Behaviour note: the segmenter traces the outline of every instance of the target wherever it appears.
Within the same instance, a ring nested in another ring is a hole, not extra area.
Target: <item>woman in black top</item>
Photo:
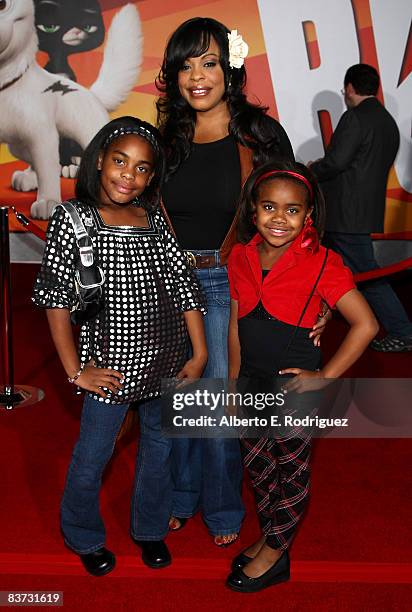
[[[204,376],[210,378],[223,378],[227,376],[227,335],[230,299],[225,262],[235,235],[235,215],[241,186],[253,167],[274,158],[294,159],[292,148],[286,133],[279,123],[266,114],[266,108],[249,103],[244,93],[246,74],[243,61],[248,49],[236,31],[231,32],[222,24],[210,18],[194,18],[183,23],[172,35],[166,47],[164,59],[157,83],[161,96],[157,101],[158,125],[164,137],[168,155],[167,181],[163,191],[163,201],[180,243],[196,266],[196,274],[207,296],[208,312],[205,321],[209,360]],[[175,490],[170,529],[178,529],[201,507],[204,520],[217,545],[228,545],[236,539],[244,513],[240,490],[242,472],[239,445],[237,439],[174,439],[173,451]]]

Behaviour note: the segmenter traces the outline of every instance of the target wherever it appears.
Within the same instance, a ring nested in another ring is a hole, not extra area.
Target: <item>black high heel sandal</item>
[[[170,518],[172,518],[178,521],[179,521],[180,525],[178,527],[174,528],[173,528],[169,526],[169,530],[173,532],[176,532],[182,529],[185,525],[188,519],[187,517],[180,517],[172,515],[174,516]]]
[[[226,548],[232,545],[237,541],[239,534],[237,533],[232,535],[236,535],[236,537],[228,542],[217,543],[216,540],[216,538],[220,537],[224,538],[226,536],[214,536],[213,539],[214,544],[220,548]]]

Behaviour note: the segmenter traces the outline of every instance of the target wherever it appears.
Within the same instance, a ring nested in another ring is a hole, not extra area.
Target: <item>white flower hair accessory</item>
[[[229,48],[229,64],[231,68],[241,68],[244,64],[244,59],[247,57],[249,48],[246,42],[245,42],[240,34],[238,34],[237,30],[233,30],[228,34]]]

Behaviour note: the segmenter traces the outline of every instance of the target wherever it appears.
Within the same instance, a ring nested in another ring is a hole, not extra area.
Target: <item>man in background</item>
[[[346,71],[343,93],[348,110],[342,115],[323,158],[309,164],[320,183],[326,200],[326,229],[324,244],[342,255],[345,264],[355,273],[369,271],[379,267],[375,258],[370,233],[383,232],[387,179],[399,147],[399,131],[394,119],[376,97],[379,86],[379,75],[373,67],[366,64],[356,64]],[[412,324],[404,308],[389,283],[383,279],[362,283],[360,289],[386,331],[386,336],[380,340],[374,339],[370,346],[376,350],[390,352],[412,351]]]

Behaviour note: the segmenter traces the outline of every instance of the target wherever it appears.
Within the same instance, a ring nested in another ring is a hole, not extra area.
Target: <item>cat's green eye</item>
[[[60,26],[58,25],[48,25],[38,24],[37,27],[42,31],[46,33],[53,33],[57,32],[60,28]]]
[[[97,26],[90,25],[86,25],[82,27],[83,31],[89,34],[93,33],[97,31]]]

